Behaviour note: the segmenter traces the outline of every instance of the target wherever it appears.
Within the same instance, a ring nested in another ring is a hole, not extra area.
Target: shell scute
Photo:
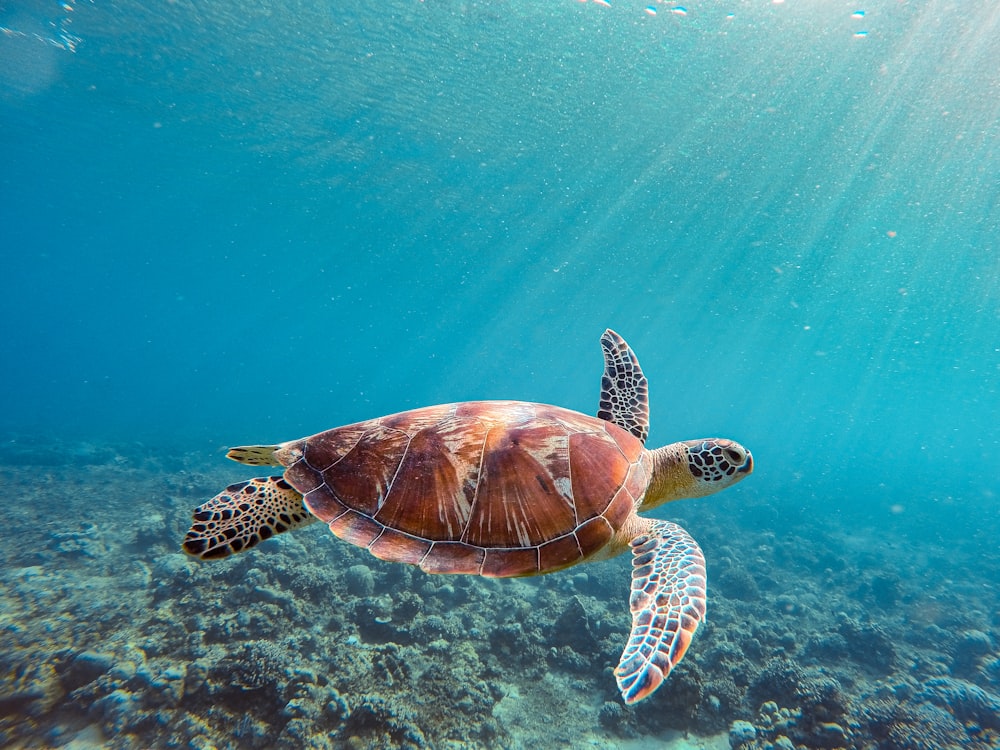
[[[368,547],[382,532],[384,527],[365,515],[348,508],[344,513],[333,519],[328,524],[332,532],[341,539],[361,547]]]
[[[377,425],[366,431],[354,445],[335,462],[322,471],[323,480],[329,489],[343,504],[369,515],[374,515],[384,501],[399,470],[401,461],[406,452],[410,439],[406,432]],[[314,451],[306,450],[307,462]]]
[[[469,418],[479,420],[490,426],[504,425],[509,426],[524,425],[536,419],[537,415],[537,405],[528,402],[506,401],[473,401],[454,404],[454,415],[459,418]]]
[[[597,516],[583,523],[575,532],[580,548],[585,551],[598,550],[604,547],[610,540],[613,534],[613,528],[603,516]]]
[[[560,408],[560,412],[556,418],[570,433],[601,433],[603,427],[606,423],[602,420],[580,413]]]
[[[627,431],[610,422],[604,422],[603,426],[606,433],[617,445],[627,460],[631,463],[639,461],[644,452],[644,447],[642,442],[637,438]]]
[[[632,496],[637,500],[643,497],[649,481],[652,475],[652,461],[648,454],[644,454],[637,460],[629,465],[623,486],[628,489]]]
[[[481,575],[488,577],[504,577],[534,575],[540,572],[539,557],[537,547],[517,549],[499,549],[491,548],[487,549],[482,568]]]
[[[486,547],[529,547],[564,534],[576,526],[572,500],[555,481],[564,474],[569,444],[565,431],[556,425],[503,430],[496,427],[488,432],[483,448],[482,471],[468,528],[463,540],[471,544]]]
[[[472,512],[472,506],[478,484],[481,447],[488,431],[481,421],[449,417],[437,422],[434,429],[424,428],[414,433],[399,467],[398,478],[386,495],[381,507],[374,514],[375,520],[389,527],[433,541],[456,540],[460,538]]]
[[[301,451],[297,451],[297,457],[286,470],[284,477],[297,491],[307,496],[323,486],[324,482],[322,474],[311,467],[303,460]],[[310,507],[316,515],[324,520],[328,519],[321,515],[310,505]]]
[[[622,487],[615,495],[605,511],[601,516],[615,529],[621,528],[628,516],[633,513],[637,498],[632,495],[627,487]]]
[[[322,472],[339,462],[343,457],[349,453],[371,428],[371,423],[361,423],[327,431],[299,441],[297,445],[291,446],[293,451],[297,450],[306,463],[318,472]]]
[[[457,404],[447,404],[420,408],[383,417],[373,421],[385,428],[399,430],[413,436],[422,430],[435,428],[440,422],[450,416],[454,415]]]
[[[579,561],[584,557],[584,553],[575,534],[572,533],[541,545],[538,550],[540,570],[551,571],[566,567]]]
[[[368,547],[369,551],[377,558],[389,561],[407,563],[417,565],[424,559],[431,547],[431,543],[388,528],[383,528],[381,535],[371,542]]]
[[[578,433],[570,436],[569,440],[570,454],[570,474],[578,522],[582,522],[601,514],[608,508],[608,500],[616,494],[629,470],[629,461],[620,452],[609,449],[607,436],[603,434],[587,433]]]
[[[420,563],[420,568],[429,573],[480,574],[485,557],[486,550],[459,542],[434,542],[429,552]]]

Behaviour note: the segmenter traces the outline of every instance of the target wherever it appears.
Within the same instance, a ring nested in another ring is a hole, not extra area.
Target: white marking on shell
[[[559,477],[554,480],[554,484],[558,492],[566,498],[572,501],[573,500],[572,485],[570,479],[567,477]]]

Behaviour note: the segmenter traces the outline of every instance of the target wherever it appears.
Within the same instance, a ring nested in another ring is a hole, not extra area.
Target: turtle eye
[[[745,455],[737,449],[732,447],[728,447],[724,451],[726,458],[732,463],[737,466],[742,465],[745,460]]]

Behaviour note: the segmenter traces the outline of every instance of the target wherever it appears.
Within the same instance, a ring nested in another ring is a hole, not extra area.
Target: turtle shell
[[[491,401],[426,407],[334,429],[284,445],[277,455],[286,466],[285,479],[304,495],[305,505],[341,539],[365,548],[381,559],[415,564],[432,573],[464,573],[500,577],[545,573],[575,564],[601,550],[632,513],[645,492],[652,469],[649,456],[639,439],[612,423],[558,407],[521,402]]]

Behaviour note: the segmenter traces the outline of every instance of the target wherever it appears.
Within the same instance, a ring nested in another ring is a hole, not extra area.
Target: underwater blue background
[[[3,261],[0,435],[7,444],[26,440],[133,441],[164,458],[182,450],[221,459],[223,446],[284,440],[411,407],[466,399],[517,398],[595,412],[601,367],[598,338],[610,326],[632,344],[650,381],[653,445],[713,434],[737,439],[753,450],[757,469],[750,481],[702,505],[733,513],[749,495],[776,511],[744,519],[749,529],[835,515],[873,544],[916,550],[928,539],[962,544],[971,559],[996,548],[1000,478],[1000,10],[995,2],[924,0],[655,3],[653,16],[642,2],[549,2],[165,3],[35,1],[0,4],[0,245]],[[983,571],[995,583],[984,595],[998,609],[996,570]]]
[[[876,2],[859,20],[843,2],[710,3],[648,17],[641,4],[401,2],[332,9],[323,4],[215,6],[82,3],[69,12],[42,2],[5,7],[2,88],[2,241],[6,263],[3,425],[12,432],[54,432],[189,445],[282,439],[417,405],[475,398],[524,398],[593,411],[600,368],[596,338],[609,325],[630,339],[651,379],[654,442],[714,433],[736,435],[759,454],[759,483],[799,476],[812,487],[858,502],[882,483],[910,499],[995,492],[1000,370],[997,119],[997,11],[990,3]],[[36,39],[78,35],[75,54]]]

